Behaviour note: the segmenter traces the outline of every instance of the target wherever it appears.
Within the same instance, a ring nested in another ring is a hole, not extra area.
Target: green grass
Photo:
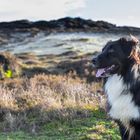
[[[120,138],[118,128],[116,124],[108,119],[107,119],[106,115],[103,110],[98,109],[93,111],[91,116],[90,117],[76,118],[72,120],[64,120],[66,119],[58,120],[50,121],[50,122],[43,124],[39,132],[34,134],[29,133],[21,131],[2,133],[0,133],[0,140],[120,140]]]

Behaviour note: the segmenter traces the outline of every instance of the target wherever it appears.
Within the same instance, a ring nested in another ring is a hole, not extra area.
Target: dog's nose
[[[93,64],[96,65],[97,59],[98,58],[93,58],[92,61]]]

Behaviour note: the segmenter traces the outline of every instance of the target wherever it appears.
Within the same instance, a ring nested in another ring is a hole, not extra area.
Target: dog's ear
[[[131,40],[130,40],[133,46],[130,54],[130,58],[134,60],[136,60],[134,61],[138,64],[140,64],[140,50],[139,45],[138,47],[139,42],[138,38],[137,38],[134,36],[130,34],[130,36]]]
[[[139,42],[138,38],[137,38],[134,36],[130,34],[130,39],[128,41],[128,39],[123,37],[119,39],[120,43],[125,46],[125,45],[129,44],[130,45],[135,46],[140,43]]]
[[[135,57],[137,55],[136,52],[138,51],[135,51],[138,45],[139,41],[135,36],[131,35],[130,34],[130,38],[120,38],[119,40],[122,47],[122,49],[125,55],[129,57],[132,56],[134,56],[135,53]]]
[[[137,38],[134,36],[130,34],[131,41],[132,45],[137,46],[135,45],[139,44],[139,42],[138,38]]]
[[[134,61],[138,64],[140,64],[140,51],[138,47],[136,45],[134,48],[133,46],[131,53],[130,54],[130,58],[134,60],[136,60]]]
[[[119,41],[120,44],[123,51],[125,55],[129,57],[131,53],[133,46],[134,46],[131,41],[126,38],[122,37],[124,38],[120,38]]]

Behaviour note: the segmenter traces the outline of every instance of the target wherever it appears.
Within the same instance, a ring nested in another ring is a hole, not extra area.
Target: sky
[[[72,17],[81,17],[87,19],[98,20],[102,20],[110,22],[118,25],[125,26],[123,25],[135,26],[140,27],[140,0],[0,0],[0,21],[10,21],[14,20],[27,19],[32,21],[41,20],[50,20],[62,18],[67,16]]]

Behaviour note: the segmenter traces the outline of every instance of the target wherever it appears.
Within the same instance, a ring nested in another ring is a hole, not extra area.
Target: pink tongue
[[[102,69],[98,69],[96,75],[96,77],[102,77],[102,75],[105,71],[105,69],[103,67]]]

